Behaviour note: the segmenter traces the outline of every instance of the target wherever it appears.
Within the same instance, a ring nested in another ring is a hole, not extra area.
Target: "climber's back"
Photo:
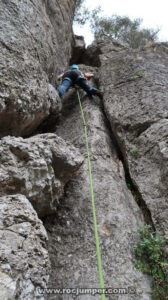
[[[77,80],[81,77],[84,77],[82,73],[79,69],[80,68],[72,68],[73,65],[72,65],[69,70],[64,73],[62,77],[62,79],[64,79],[68,78],[72,80],[73,84],[75,84]]]
[[[96,95],[102,98],[102,94],[99,90],[95,88],[90,86],[88,83],[88,79],[92,78],[95,75],[91,73],[87,73],[83,74],[79,69],[78,65],[74,64],[70,66],[69,70],[62,74],[58,76],[58,80],[62,80],[61,84],[58,87],[58,92],[60,97],[62,98],[64,95],[69,89],[71,87],[75,85],[76,85],[83,89],[87,94],[90,98],[92,95]]]

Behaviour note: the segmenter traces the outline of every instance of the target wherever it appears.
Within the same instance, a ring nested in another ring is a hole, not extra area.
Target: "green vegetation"
[[[137,77],[135,75],[131,75],[133,76],[130,76],[129,80],[132,81],[136,80]]]
[[[138,158],[139,155],[139,151],[137,147],[135,147],[132,151],[133,156],[136,158]],[[134,79],[132,79],[132,80],[136,80]],[[131,77],[130,79],[131,81]]]
[[[113,15],[109,17],[103,16],[100,7],[97,8],[90,12],[85,5],[85,0],[77,0],[74,21],[80,25],[84,25],[86,21],[90,22],[91,29],[94,35],[94,40],[116,40],[122,42],[126,44],[132,48],[144,47],[147,43],[156,41],[159,29],[153,29],[149,28],[147,29],[141,28],[142,22],[143,20],[139,18],[132,20],[127,16],[123,16]]]
[[[161,236],[155,233],[150,225],[145,225],[139,229],[140,239],[136,246],[135,251],[136,260],[134,264],[137,269],[147,274],[152,276],[152,283],[153,287],[152,294],[152,300],[168,300],[168,278],[166,272],[168,265],[165,257],[164,250],[165,241]]]
[[[126,17],[121,16],[113,15],[110,17],[100,17],[98,13],[93,12],[94,16],[95,17],[91,19],[91,28],[94,34],[95,40],[107,40],[114,39],[121,42],[128,44],[131,48],[137,48],[145,46],[148,42],[153,42],[157,39],[157,35],[159,31],[160,30],[148,29],[142,29],[141,26],[143,20],[141,19],[137,19],[131,20],[129,17],[125,16]]]
[[[139,78],[144,78],[145,75],[143,71],[139,71],[131,75],[128,79],[128,81],[134,81]]]
[[[139,71],[138,74],[139,77],[142,78],[145,76],[144,72],[143,71]]]
[[[78,23],[79,25],[83,25],[85,24],[88,19],[89,21],[90,15],[89,10],[86,8],[85,3],[84,5],[85,0],[76,0],[75,12],[74,17],[74,22]]]

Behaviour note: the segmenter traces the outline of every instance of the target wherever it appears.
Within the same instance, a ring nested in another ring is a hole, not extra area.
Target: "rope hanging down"
[[[91,165],[90,158],[90,153],[89,149],[88,140],[87,127],[83,110],[80,98],[79,92],[77,89],[77,94],[80,107],[81,113],[82,118],[85,132],[85,137],[86,147],[88,159],[89,176],[90,180],[90,188],[92,204],[93,217],[94,229],[95,238],[97,255],[98,266],[99,280],[100,284],[100,288],[104,290],[104,282],[103,277],[102,266],[100,250],[98,233],[96,215],[95,204],[92,177]],[[101,300],[107,300],[105,299],[105,295],[103,292],[101,295]]]

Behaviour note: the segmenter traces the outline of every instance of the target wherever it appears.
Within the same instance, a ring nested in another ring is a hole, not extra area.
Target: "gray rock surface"
[[[0,140],[0,171],[1,175],[0,182],[0,195],[22,193],[29,199],[40,216],[48,214],[55,211],[60,199],[63,195],[64,191],[64,187],[67,182],[72,176],[74,172],[78,169],[82,162],[82,157],[77,149],[69,143],[66,142],[55,134],[42,134],[27,139],[12,137],[11,136],[5,137]]]
[[[72,49],[72,54],[70,62],[70,64],[76,63],[75,64],[80,62],[80,60],[85,50],[85,41],[83,36],[74,35]]]
[[[80,63],[82,63],[88,66],[100,67],[101,66],[100,55],[104,53],[105,54],[110,51],[118,52],[119,51],[126,49],[128,49],[127,45],[119,43],[120,42],[115,41],[111,42],[111,43],[103,41],[96,41],[98,42],[94,42],[86,48],[80,60]],[[106,58],[108,58],[107,56]]]
[[[146,47],[140,51],[121,51],[116,53],[107,48],[105,53],[101,56],[101,61],[100,82],[104,89],[104,102],[106,114],[111,124],[112,129],[116,136],[125,158],[125,163],[128,165],[132,179],[137,186],[146,204],[150,211],[156,229],[168,239],[168,197],[167,173],[168,161],[168,103],[167,99],[168,95],[168,78],[167,74],[168,64],[168,45],[164,44],[154,44],[150,47]]]
[[[43,296],[38,295],[37,288],[43,288],[47,287],[49,267],[50,267],[47,248],[47,234],[45,229],[38,217],[32,206],[25,196],[17,194],[19,195],[12,195],[0,197],[0,299],[7,300],[12,300],[16,299],[21,300],[33,300],[37,299],[44,300]]]
[[[102,259],[105,287],[127,289],[127,293],[108,295],[106,300],[150,300],[150,279],[133,267],[134,247],[137,241],[139,225],[145,222],[147,212],[156,229],[168,240],[168,188],[167,183],[168,171],[168,78],[167,74],[168,64],[168,43],[150,45],[140,50],[130,50],[127,46],[114,41],[110,43],[95,43],[86,49],[83,38],[72,37],[72,20],[76,0],[38,0],[24,1],[14,0],[8,1],[0,0],[0,177],[0,300],[44,300],[48,298],[37,292],[37,288],[47,288],[48,279],[50,288],[99,288],[96,251],[94,236],[87,156],[85,146],[84,129],[75,90],[71,89],[60,102],[56,89],[56,77],[71,63],[83,63],[81,70],[95,72],[95,84],[99,83],[104,92],[104,107],[98,98],[89,99],[81,92],[82,102],[87,122],[95,196],[96,211]],[[66,300],[76,299],[81,300],[101,299],[99,295],[93,296],[87,294],[78,296],[53,294],[47,299]],[[131,182],[143,202],[144,206],[140,208],[136,201],[137,195],[131,193],[126,183],[129,173]],[[56,123],[56,133],[38,134],[32,137],[28,137],[39,132],[50,131],[49,122],[51,115]],[[38,216],[43,219],[47,232],[44,227]],[[47,246],[47,233],[49,237],[49,245]],[[48,254],[48,250],[51,262],[51,271]]]
[[[133,299],[150,299],[150,287],[149,280],[141,273],[136,270],[133,265],[133,248],[137,240],[137,230],[140,224],[144,223],[142,213],[135,201],[125,182],[125,176],[122,163],[118,158],[116,151],[112,144],[109,130],[105,122],[106,118],[102,112],[100,104],[98,99],[91,100],[83,97],[82,101],[87,123],[93,175],[93,182],[95,193],[95,203],[102,259],[105,287],[119,288],[127,288],[131,286],[137,291],[133,294],[129,293],[125,295],[109,295],[106,299],[124,299],[128,300]],[[49,217],[45,223],[49,238],[49,252],[52,266],[49,287],[66,288],[72,287],[75,288],[85,287],[89,288],[99,287],[96,252],[94,237],[92,212],[89,182],[89,178],[87,156],[85,146],[84,128],[82,122],[79,106],[76,98],[76,104],[72,106],[70,110],[63,115],[62,121],[57,129],[57,133],[66,140],[72,142],[82,153],[85,158],[84,163],[75,177],[73,177],[66,187],[64,199],[59,208],[55,218]],[[48,299],[56,299],[60,300],[65,299],[79,299],[83,300],[100,299],[98,295],[92,296],[88,294],[76,297],[72,295],[53,295],[48,296]],[[71,103],[70,95],[74,100],[75,95],[71,91],[67,96],[68,103]]]
[[[34,129],[52,112],[58,113],[60,109],[60,105],[59,98],[55,89],[55,83],[56,77],[68,63],[71,55],[72,27],[72,20],[75,0],[50,0],[42,1],[38,0],[28,1],[21,1],[17,0],[7,1],[0,0],[0,136],[10,135],[25,136],[31,134]]]

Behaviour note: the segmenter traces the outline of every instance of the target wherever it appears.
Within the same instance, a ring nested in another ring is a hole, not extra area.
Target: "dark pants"
[[[93,95],[97,95],[98,91],[96,88],[94,88],[87,84],[87,82],[84,78],[80,78],[74,83],[78,86],[84,90],[89,96]],[[73,84],[72,80],[68,78],[64,78],[61,84],[59,85],[58,90],[59,96],[62,98],[67,91],[68,91],[71,86],[73,86]]]
[[[89,96],[93,95],[97,95],[98,90],[97,89],[92,87],[88,84],[87,85],[87,81],[83,78],[79,78],[76,84],[84,90]]]

